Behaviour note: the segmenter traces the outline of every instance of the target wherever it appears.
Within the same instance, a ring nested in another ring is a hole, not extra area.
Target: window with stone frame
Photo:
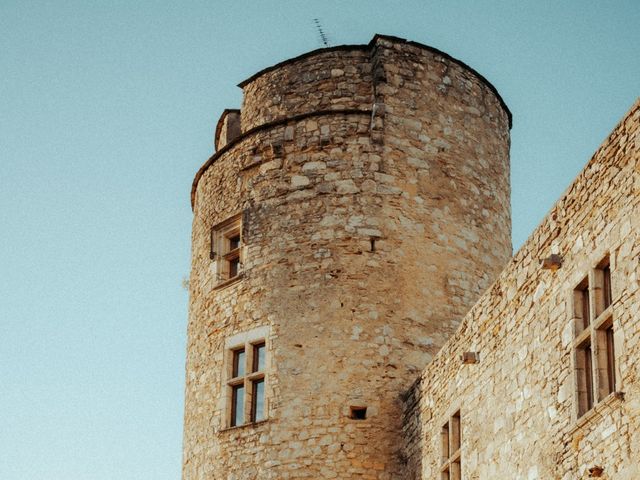
[[[461,446],[462,442],[461,433],[461,420],[460,411],[455,412],[443,426],[441,430],[441,480],[461,480]]]
[[[573,292],[573,308],[574,336],[573,345],[576,382],[576,402],[577,418],[581,417],[610,394],[616,391],[616,369],[612,306],[613,300],[611,285],[611,267],[608,255],[577,285]]]
[[[225,284],[241,277],[243,262],[242,214],[238,214],[212,227],[210,238],[210,258],[214,261],[213,268],[215,279],[217,284]]]
[[[266,357],[266,344],[264,339],[257,339],[233,347],[227,350],[227,362],[228,366],[227,373],[227,427],[234,427],[259,422],[266,419],[265,399]]]

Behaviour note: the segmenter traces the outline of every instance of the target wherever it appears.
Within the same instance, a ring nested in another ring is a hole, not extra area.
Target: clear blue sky
[[[367,43],[376,32],[399,36],[440,48],[477,69],[495,85],[513,112],[512,167],[514,246],[518,248],[640,93],[640,4],[637,0],[427,1],[225,1],[155,2],[146,0],[56,1],[0,0],[0,478],[4,480],[176,480],[180,475],[187,294],[180,284],[189,272],[191,210],[188,196],[194,174],[211,153],[214,124],[223,108],[240,106],[241,92],[235,85],[261,68],[320,46],[312,19],[319,16],[332,44]]]

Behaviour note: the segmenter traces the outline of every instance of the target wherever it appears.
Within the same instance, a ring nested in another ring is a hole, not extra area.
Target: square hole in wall
[[[366,419],[367,407],[365,406],[351,406],[350,409],[350,418],[356,420],[364,420]]]

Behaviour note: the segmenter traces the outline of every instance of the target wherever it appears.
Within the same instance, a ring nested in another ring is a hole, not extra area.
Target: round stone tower
[[[494,87],[472,68],[436,49],[394,37],[377,36],[367,45],[343,46],[317,50],[263,70],[240,84],[245,94],[241,110],[225,110],[216,130],[216,152],[198,171],[192,189],[193,221],[184,438],[183,479],[403,479],[402,396],[479,296],[489,286],[511,256],[509,164],[510,113]]]

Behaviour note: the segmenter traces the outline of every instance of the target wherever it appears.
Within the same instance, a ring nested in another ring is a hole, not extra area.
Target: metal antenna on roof
[[[327,35],[326,35],[318,18],[314,18],[313,20],[315,25],[318,32],[320,42],[324,47],[328,47],[329,45],[329,41]]]

